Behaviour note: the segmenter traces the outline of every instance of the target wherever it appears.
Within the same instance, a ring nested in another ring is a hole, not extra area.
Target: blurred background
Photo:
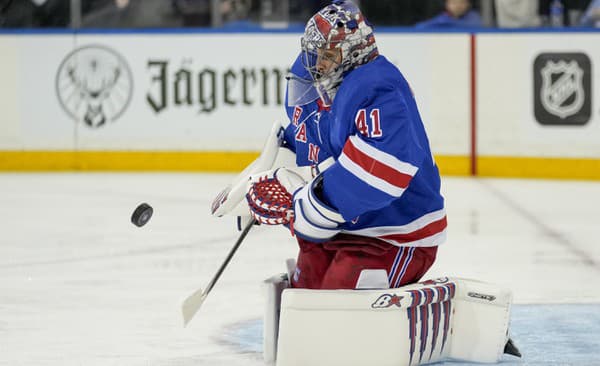
[[[0,27],[11,28],[36,28],[40,27],[79,28],[217,27],[288,27],[301,26],[311,15],[329,2],[322,0],[0,0]],[[363,0],[357,1],[370,21],[378,26],[416,26],[447,11],[456,17],[456,26],[476,26],[507,28],[558,26],[576,27],[581,26],[594,26],[599,17],[597,1],[587,0],[520,0]],[[473,23],[461,18],[461,14],[471,11],[480,14],[480,22]],[[449,26],[438,22],[437,26]]]
[[[255,158],[274,120],[287,121],[283,106],[288,69],[299,51],[299,41],[306,20],[329,1],[309,0],[0,0],[0,107],[3,112],[0,130],[0,171],[238,171]],[[414,90],[442,173],[452,175],[600,179],[600,114],[596,88],[600,80],[593,66],[599,63],[600,0],[357,0],[375,29],[379,48],[406,76]]]

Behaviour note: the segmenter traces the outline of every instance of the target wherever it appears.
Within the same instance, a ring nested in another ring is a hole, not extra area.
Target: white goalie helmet
[[[378,55],[378,51],[372,27],[355,4],[347,0],[338,0],[320,10],[307,23],[304,34],[301,40],[302,54],[302,62],[312,79],[315,87],[325,105],[331,105],[345,74],[353,69],[374,59]]]

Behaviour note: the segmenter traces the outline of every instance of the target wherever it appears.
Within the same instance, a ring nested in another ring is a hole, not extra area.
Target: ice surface
[[[511,335],[523,355],[522,359],[508,355],[504,356],[500,364],[504,366],[565,365],[600,365],[600,355],[595,350],[600,349],[600,305],[582,304],[559,304],[543,305],[515,305],[512,310]],[[228,331],[223,333],[220,338],[221,342],[230,344],[242,352],[251,353],[261,356],[262,348],[262,319],[256,319],[237,324]],[[477,365],[473,363],[451,361],[434,364],[450,366]]]
[[[259,319],[264,309],[260,281],[285,270],[284,259],[296,256],[294,240],[285,229],[254,227],[190,326],[183,329],[179,303],[195,289],[206,285],[222,262],[238,235],[231,218],[210,218],[209,201],[229,181],[231,175],[182,174],[0,174],[0,365],[103,365],[164,365],[251,366],[263,364],[260,352],[261,327]],[[600,273],[598,206],[600,202],[600,182],[443,178],[443,188],[447,201],[449,241],[439,249],[438,260],[426,277],[447,275],[479,279],[512,288],[515,299],[512,333],[525,358],[521,361],[506,360],[506,365],[600,365],[600,288],[595,281]],[[129,221],[131,213],[140,202],[148,202],[156,209],[153,219],[143,228],[134,227]]]

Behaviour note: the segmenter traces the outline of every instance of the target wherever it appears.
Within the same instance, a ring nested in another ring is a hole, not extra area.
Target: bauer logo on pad
[[[533,67],[534,77],[534,112],[536,120],[543,125],[583,125],[590,121],[592,109],[591,91],[592,75],[592,65],[589,57],[583,53],[542,53],[536,57]]]
[[[383,294],[370,306],[373,308],[388,308],[394,305],[398,306],[396,307],[401,307],[401,301],[403,298],[402,296],[387,294]]]

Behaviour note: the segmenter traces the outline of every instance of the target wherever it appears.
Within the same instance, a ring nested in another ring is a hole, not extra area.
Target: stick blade
[[[182,312],[184,323],[184,328],[188,324],[200,308],[202,304],[206,298],[208,294],[203,292],[202,289],[198,289],[184,300],[182,304]]]

